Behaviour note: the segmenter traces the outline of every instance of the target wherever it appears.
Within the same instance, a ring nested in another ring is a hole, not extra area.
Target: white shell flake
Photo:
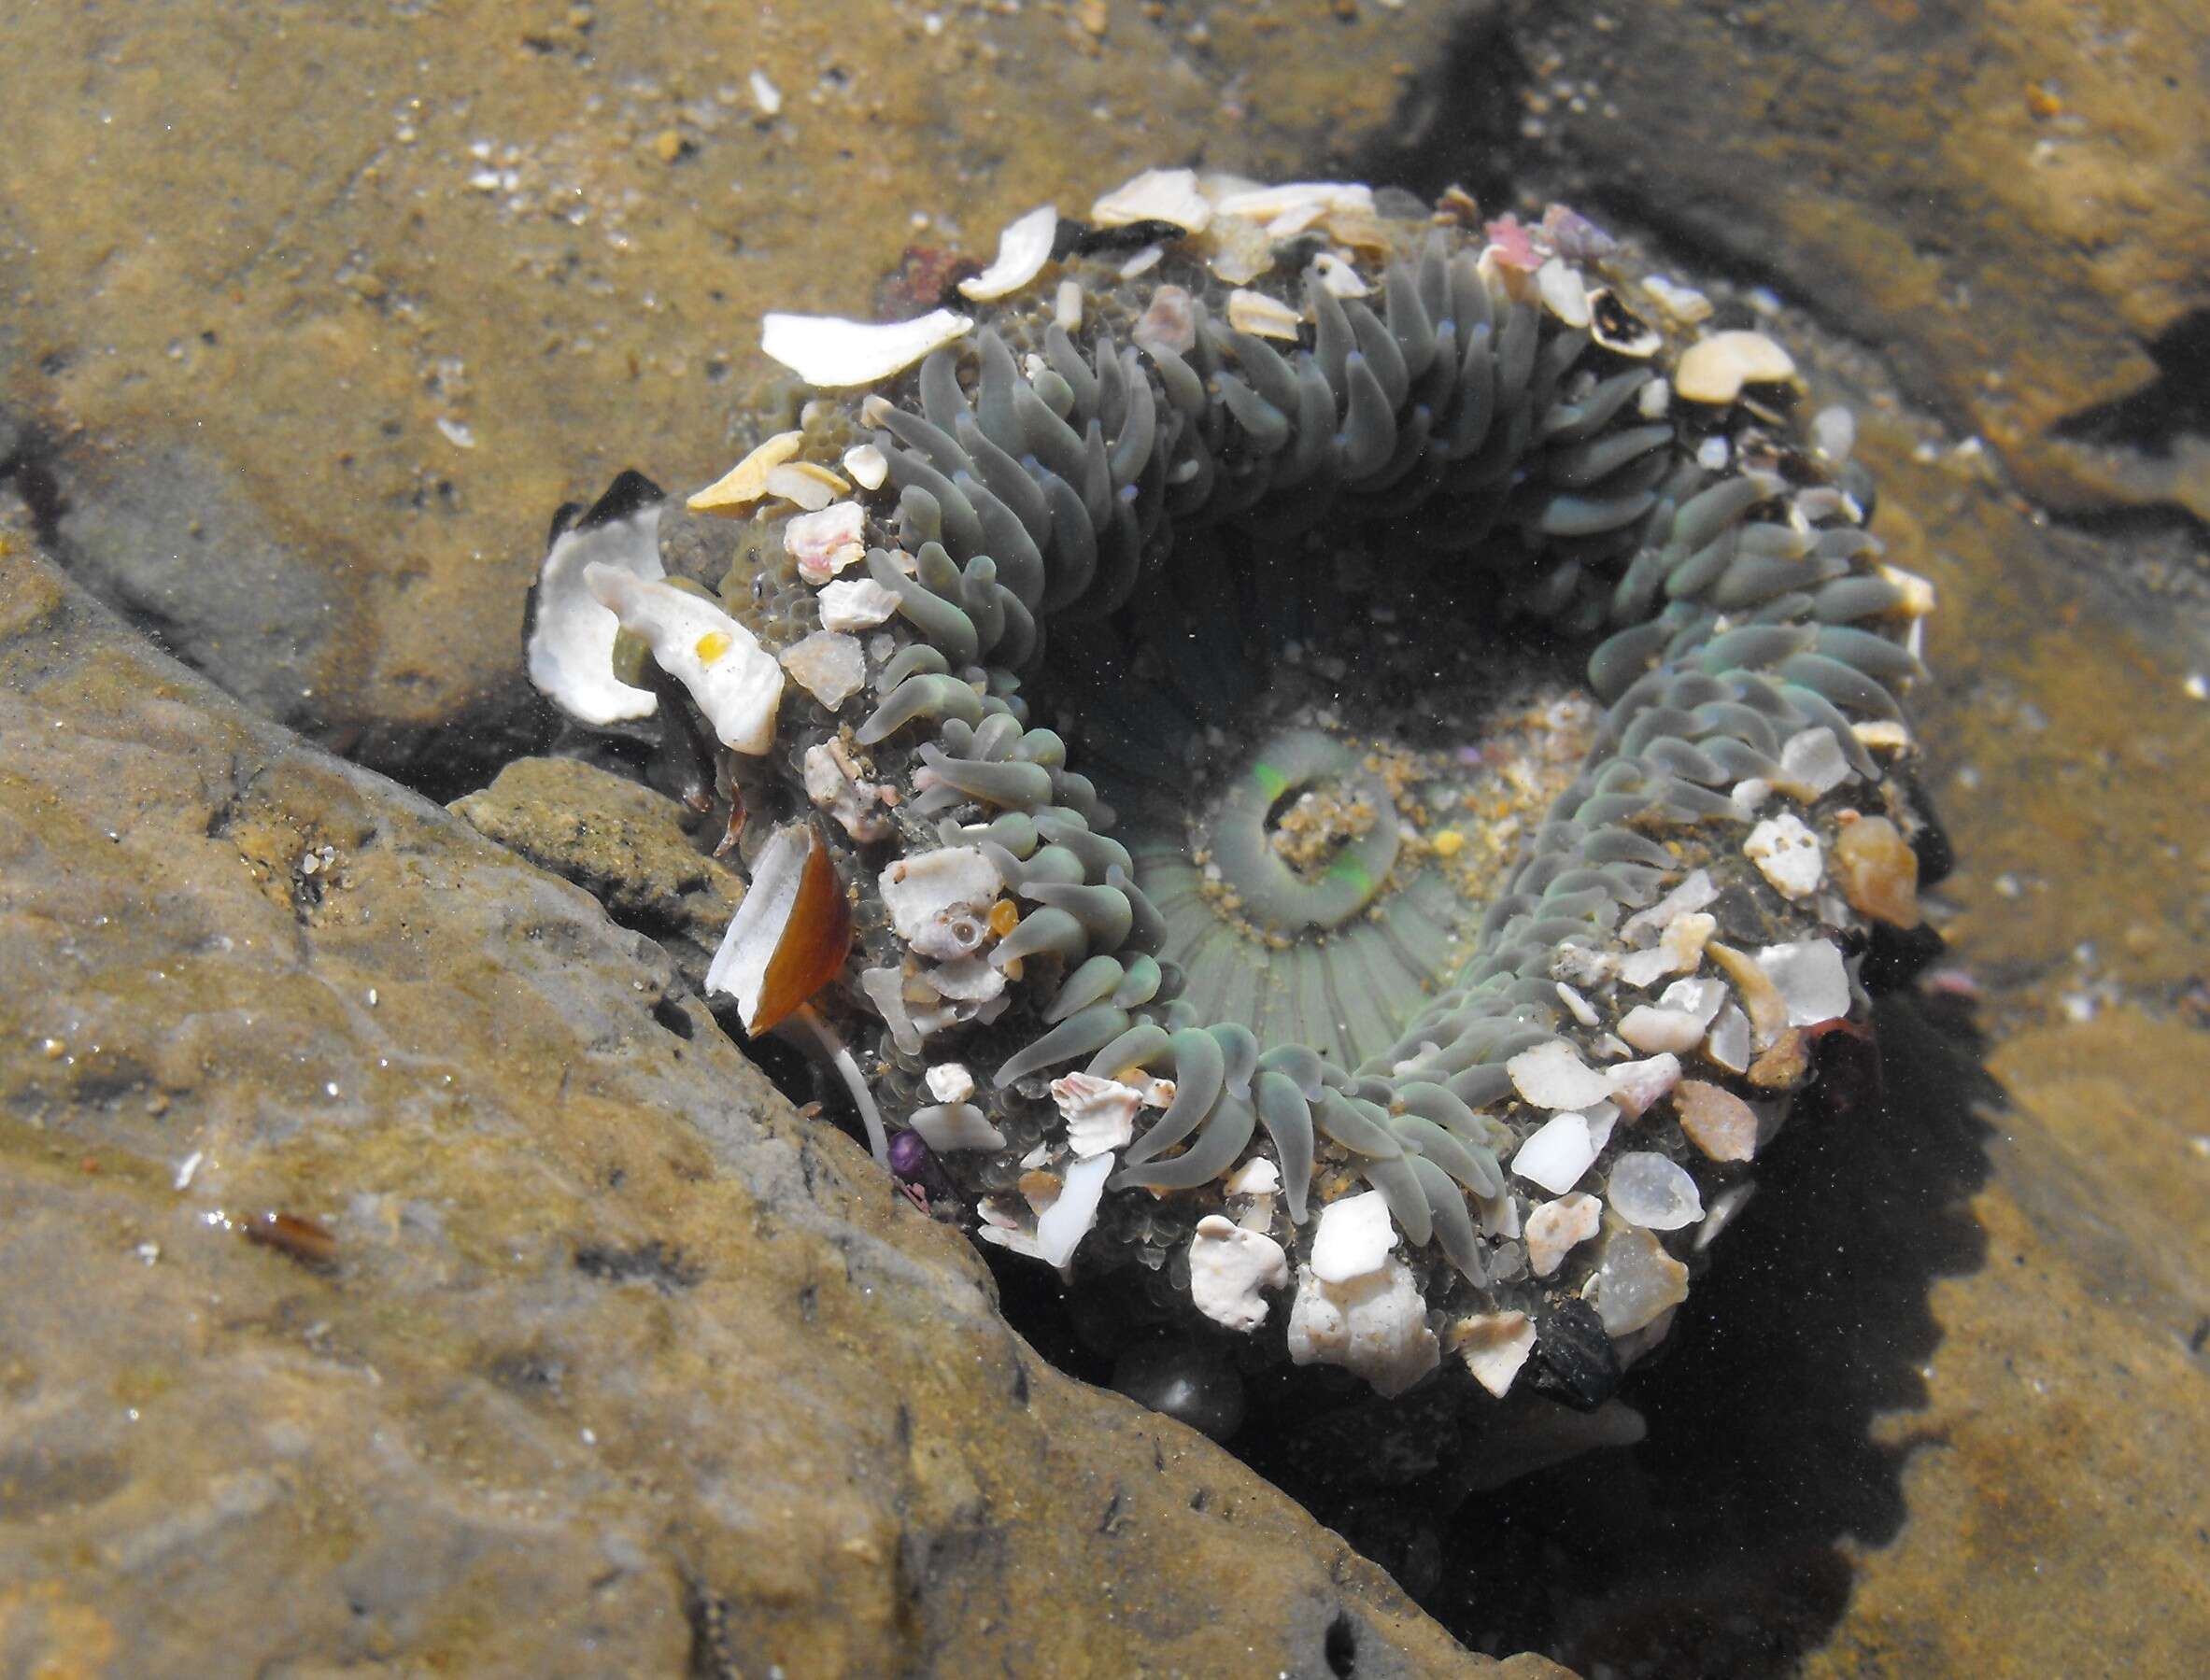
[[[846,450],[841,459],[845,470],[860,487],[871,491],[880,488],[887,475],[887,459],[878,445],[869,443],[856,445]]]
[[[872,628],[887,621],[897,611],[898,596],[871,577],[833,582],[824,586],[817,598],[824,629],[848,631]]]
[[[1823,879],[1823,852],[1817,835],[1792,812],[1759,822],[1744,842],[1743,850],[1777,891],[1791,901],[1803,899],[1816,891]]]
[[[1203,1315],[1231,1331],[1246,1334],[1256,1330],[1268,1316],[1268,1306],[1260,1291],[1287,1285],[1291,1275],[1283,1249],[1268,1235],[1238,1226],[1220,1215],[1210,1215],[1198,1221],[1188,1250],[1191,1298]]]
[[[807,583],[819,585],[864,557],[864,510],[857,501],[844,501],[790,518],[784,529],[784,547],[796,561],[800,575]]]
[[[1502,1399],[1508,1393],[1534,1347],[1537,1337],[1534,1322],[1525,1312],[1509,1311],[1474,1316],[1460,1321],[1452,1328],[1452,1345],[1476,1380],[1495,1398]]]
[[[1639,945],[1661,934],[1681,916],[1707,909],[1718,896],[1719,889],[1707,870],[1698,868],[1658,902],[1628,918],[1621,926],[1621,935],[1631,945]]]
[[[661,504],[655,502],[621,519],[565,531],[551,544],[543,565],[527,651],[527,668],[531,683],[569,714],[598,727],[651,715],[658,705],[654,694],[618,681],[611,666],[620,621],[588,587],[585,572],[593,569],[617,570],[645,580],[664,577],[656,537]]]
[[[1055,206],[1043,205],[1019,218],[1001,231],[995,259],[982,273],[958,283],[957,290],[970,301],[984,302],[1000,299],[1030,284],[1050,261],[1059,219]]]
[[[1078,1071],[1051,1081],[1050,1092],[1065,1123],[1067,1141],[1077,1157],[1087,1158],[1125,1147],[1132,1137],[1134,1117],[1140,1104],[1140,1094],[1131,1086]]]
[[[964,1103],[973,1094],[975,1085],[970,1070],[961,1063],[942,1063],[928,1067],[924,1075],[926,1086],[940,1104]]]
[[[1558,1196],[1567,1193],[1595,1161],[1601,1148],[1594,1139],[1588,1117],[1579,1113],[1562,1113],[1554,1116],[1520,1146],[1511,1162],[1511,1173]]]
[[[1301,314],[1286,304],[1260,292],[1240,289],[1230,292],[1227,304],[1228,322],[1235,330],[1264,337],[1294,342],[1298,338],[1303,322]]]
[[[1098,199],[1092,206],[1089,220],[1100,227],[1119,227],[1148,220],[1163,220],[1182,227],[1191,233],[1202,233],[1211,219],[1214,206],[1199,187],[1194,169],[1149,169]]]
[[[1066,1169],[1060,1196],[1038,1217],[1036,1237],[1041,1257],[1055,1267],[1068,1264],[1080,1243],[1095,1223],[1105,1183],[1114,1165],[1114,1157],[1109,1154],[1076,1162]]]
[[[981,922],[1004,883],[985,854],[977,847],[943,847],[894,861],[881,872],[878,882],[881,897],[895,932],[920,954],[947,959],[968,954],[981,942],[982,929],[970,930],[968,924]]]
[[[865,683],[865,657],[858,640],[851,635],[827,629],[811,633],[784,652],[779,662],[791,676],[829,712],[834,712]]]
[[[890,826],[880,803],[880,787],[864,780],[840,742],[833,741],[809,747],[802,759],[802,785],[811,803],[830,815],[855,840],[869,843],[886,837]]]
[[[958,1102],[915,1109],[910,1117],[911,1127],[937,1152],[1002,1149],[1007,1141],[1001,1132],[988,1122],[982,1109],[969,1103]]]
[[[735,996],[742,1020],[750,1024],[758,1015],[768,967],[780,942],[799,896],[812,841],[804,824],[775,830],[755,859],[750,883],[712,960],[705,980],[706,994]]]
[[[1384,1399],[1403,1393],[1440,1364],[1439,1344],[1425,1320],[1425,1304],[1410,1267],[1393,1258],[1382,1270],[1335,1286],[1319,1279],[1309,1267],[1301,1268],[1286,1334],[1287,1349],[1296,1364],[1328,1363],[1343,1367],[1365,1378]]]
[[[761,347],[767,355],[815,387],[837,388],[871,385],[893,376],[970,331],[973,319],[942,309],[913,320],[883,324],[860,322],[840,318],[769,313],[762,319]]]
[[[1568,329],[1586,328],[1591,322],[1591,309],[1586,288],[1579,272],[1564,260],[1553,257],[1543,263],[1537,275],[1537,286],[1544,305]]]
[[[1737,398],[1745,385],[1785,381],[1795,375],[1795,363],[1782,346],[1762,333],[1744,329],[1715,332],[1693,346],[1682,355],[1674,373],[1674,387],[1680,396],[1692,402],[1714,404],[1731,403]]]
[[[1700,1220],[1704,1210],[1694,1179],[1670,1158],[1651,1151],[1623,1154],[1613,1165],[1608,1182],[1608,1194],[1613,1210],[1629,1224],[1658,1230],[1676,1230]]]
[[[1337,1199],[1323,1210],[1312,1244],[1310,1269],[1324,1283],[1340,1284],[1380,1270],[1387,1262],[1396,1237],[1384,1195],[1378,1190]]]
[[[627,628],[645,639],[658,664],[687,689],[723,745],[755,756],[770,751],[784,685],[782,670],[747,629],[714,602],[667,582],[642,578],[609,564],[587,566],[584,580],[599,601]]]
[[[1604,1076],[1584,1064],[1570,1044],[1553,1040],[1510,1057],[1506,1064],[1507,1072],[1519,1094],[1534,1107],[1556,1110],[1581,1108],[1607,1099],[1610,1089]]]
[[[1224,1191],[1230,1195],[1269,1195],[1279,1191],[1282,1184],[1280,1170],[1270,1159],[1261,1155],[1254,1157],[1229,1174],[1224,1182]]]
[[[1595,1235],[1600,1228],[1603,1204],[1596,1196],[1578,1192],[1535,1207],[1527,1216],[1524,1226],[1530,1268],[1537,1278],[1551,1277],[1573,1247]]]

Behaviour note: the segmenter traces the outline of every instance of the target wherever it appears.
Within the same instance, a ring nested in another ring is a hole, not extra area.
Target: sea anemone
[[[763,756],[717,756],[721,789],[767,824],[804,814],[851,903],[854,953],[806,1014],[887,1119],[901,1176],[936,1213],[1081,1279],[1135,1278],[1157,1312],[1404,1391],[1453,1352],[1498,1395],[1530,1357],[1612,1372],[1656,1342],[1811,1066],[1810,1038],[1865,1010],[1854,970],[1877,922],[1916,921],[1903,693],[1917,679],[1925,586],[1882,564],[1863,478],[1794,422],[1800,381],[1777,344],[1738,331],[1698,358],[1693,402],[1621,250],[1569,211],[1484,242],[1453,217],[1385,213],[1363,187],[1224,185],[1166,171],[1103,200],[1089,222],[1027,216],[988,274],[986,319],[947,309],[896,329],[777,316],[768,347],[813,380],[866,381],[822,397],[692,505],[746,520],[720,600],[742,637],[702,632],[676,659],[624,610],[660,568],[633,481],[603,514],[558,528],[533,631],[541,683],[642,628],[685,689],[757,640],[791,674]],[[632,715],[645,697],[593,668],[580,717]]]

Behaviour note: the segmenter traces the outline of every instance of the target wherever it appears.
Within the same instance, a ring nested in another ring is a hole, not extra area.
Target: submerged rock
[[[0,1553],[13,1657],[138,1673],[246,1672],[273,1662],[531,1673],[878,1673],[1123,1666],[1321,1673],[1345,1649],[1366,1673],[1485,1672],[1346,1546],[1192,1433],[1053,1373],[998,1318],[986,1273],[964,1240],[919,1217],[842,1135],[800,1118],[678,987],[671,959],[583,895],[413,796],[252,718],[128,634],[40,562],[12,556],[0,582],[0,903],[9,955],[0,1011]]]

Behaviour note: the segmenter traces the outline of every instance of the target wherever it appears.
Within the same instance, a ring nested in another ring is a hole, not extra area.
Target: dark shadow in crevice
[[[2210,308],[2182,317],[2146,347],[2159,369],[2156,377],[2134,391],[2061,419],[2050,429],[2052,437],[2168,459],[2179,436],[2210,437]]]
[[[1929,1302],[1935,1281],[1981,1267],[1987,1241],[1967,1203],[1988,1178],[1983,1114],[2004,1103],[1970,1030],[1936,1015],[1934,1001],[1907,995],[1883,1000],[1877,1012],[1880,1093],[1847,1113],[1822,1112],[1816,1089],[1758,1174],[1759,1194],[1729,1231],[1658,1360],[1631,1375],[1622,1396],[1645,1415],[1650,1433],[1636,1448],[1587,1455],[1475,1498],[1445,1533],[1441,1583],[1425,1606],[1462,1638],[1492,1650],[1547,1649],[1585,1673],[1605,1665],[1643,1675],[1784,1675],[1831,1633],[1846,1605],[1853,1574],[1844,1545],[1884,1545],[1905,1523],[1903,1470],[1922,1439],[1880,1419],[1925,1406],[1923,1370],[1941,1339]]]

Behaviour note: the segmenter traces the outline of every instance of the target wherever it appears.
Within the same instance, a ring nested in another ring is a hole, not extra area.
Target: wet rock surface
[[[742,877],[702,850],[685,826],[682,806],[628,778],[574,759],[532,756],[507,765],[489,786],[452,802],[451,810],[486,837],[589,892],[617,924],[649,935],[673,957],[693,992],[703,994],[705,972],[744,893]]]
[[[1646,7],[1530,7],[1515,16],[1511,40],[1526,69],[1519,129],[1529,152],[1564,164],[1577,202],[1650,223],[1801,298],[1862,342],[1888,345],[1912,393],[1998,448],[2031,495],[2062,507],[2175,506],[2210,521],[2210,420],[2199,397],[2210,300],[2210,176],[2202,168],[2204,41],[2200,18],[2181,8],[2132,8],[2120,17],[2035,0],[1976,7],[1899,0],[1845,8],[1784,1],[1753,11],[1672,0]]]
[[[460,1672],[643,1673],[1156,1672],[1417,1674],[1481,1671],[1372,1566],[1195,1433],[1058,1376],[1006,1328],[972,1251],[906,1207],[842,1135],[800,1118],[680,990],[669,957],[585,896],[418,798],[250,717],[126,631],[17,543],[0,575],[0,1644],[11,1672],[178,1673],[372,1662]],[[1497,1672],[1556,1673],[1536,1658]]]
[[[352,756],[451,797],[541,741],[519,714],[521,606],[550,510],[638,464],[679,489],[710,483],[751,443],[765,374],[756,324],[765,309],[914,313],[933,302],[953,253],[987,261],[1002,222],[1048,201],[1072,212],[1146,164],[1191,158],[1286,179],[1384,131],[1420,66],[1484,0],[1412,8],[1216,7],[1200,16],[1119,7],[690,8],[623,4],[438,10],[402,21],[305,11],[270,29],[201,0],[135,12],[127,27],[76,10],[0,21],[12,86],[68,91],[0,108],[0,406],[36,421],[50,531],[61,559],[227,689]],[[878,296],[910,245],[933,282]]]

